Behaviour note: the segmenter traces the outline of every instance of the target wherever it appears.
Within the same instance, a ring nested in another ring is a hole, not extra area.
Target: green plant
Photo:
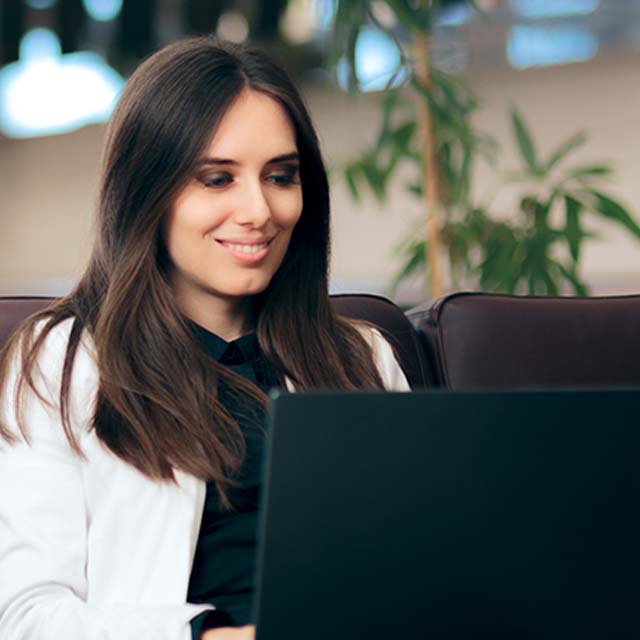
[[[579,266],[584,240],[598,237],[589,228],[589,219],[600,217],[618,225],[640,240],[640,227],[626,208],[600,187],[602,180],[610,176],[613,170],[607,165],[571,165],[567,162],[572,153],[587,141],[585,133],[578,133],[564,142],[544,160],[539,158],[530,132],[521,115],[514,109],[511,116],[513,134],[521,157],[522,168],[503,175],[502,185],[515,184],[522,192],[515,215],[505,219],[492,215],[491,204],[476,207],[468,201],[467,206],[452,210],[441,226],[442,243],[447,247],[453,286],[464,284],[495,292],[557,295],[568,287],[577,295],[588,295],[588,286],[580,277]],[[412,238],[401,247],[404,263],[392,284],[393,288],[403,279],[421,268],[424,263],[424,240]]]
[[[365,155],[361,160],[362,170],[372,177],[382,178],[384,182],[375,192],[378,196],[397,167],[399,160],[408,159],[418,165],[418,178],[412,188],[422,194],[425,207],[425,245],[431,249],[424,256],[429,265],[427,276],[432,294],[436,296],[443,292],[440,262],[440,210],[446,203],[467,190],[473,157],[480,143],[488,141],[477,135],[470,124],[469,117],[476,105],[473,97],[465,87],[445,74],[437,72],[431,65],[428,38],[440,4],[435,0],[336,0],[336,12],[332,53],[333,62],[343,55],[349,70],[349,87],[355,91],[359,85],[356,66],[356,52],[358,37],[364,28],[371,25],[383,31],[378,15],[382,6],[395,17],[398,28],[389,32],[395,41],[400,55],[396,71],[388,83],[389,90],[403,74],[409,78],[408,85],[416,98],[413,102],[416,111],[411,119],[416,136],[408,136],[405,154],[397,148],[389,150],[386,166],[381,164],[386,147],[403,135],[396,132],[390,137],[388,128],[397,119],[396,108],[402,108],[402,101],[393,98],[384,103],[383,129],[378,137],[377,153]],[[353,183],[357,169],[348,178]],[[411,148],[415,140],[417,148]]]
[[[427,39],[441,3],[404,0],[338,0],[333,41],[333,63],[342,55],[349,66],[350,89],[358,90],[355,53],[358,35],[367,25],[381,28],[374,9],[384,3],[395,16],[398,27],[390,32],[401,54],[397,70],[380,96],[381,124],[374,143],[343,168],[344,178],[354,199],[358,199],[364,185],[382,202],[387,198],[389,186],[399,167],[408,164],[416,177],[405,187],[426,203],[426,233],[414,232],[398,250],[403,263],[391,286],[420,271],[425,272],[432,298],[443,292],[438,267],[441,254],[446,253],[453,287],[471,286],[497,292],[558,294],[568,286],[577,294],[585,294],[588,290],[578,271],[584,240],[595,236],[589,229],[588,218],[598,216],[614,221],[640,240],[640,228],[629,211],[598,185],[613,172],[608,165],[567,167],[567,157],[587,140],[583,133],[572,136],[543,161],[537,154],[533,138],[521,115],[514,109],[511,114],[512,130],[523,163],[520,170],[501,175],[497,168],[497,146],[492,137],[474,128],[470,120],[479,102],[464,82],[431,66]],[[499,186],[517,188],[520,193],[518,209],[508,217],[497,215],[492,203],[476,202],[472,187],[473,165],[481,157],[495,167]],[[408,79],[401,89],[394,86],[402,73]]]

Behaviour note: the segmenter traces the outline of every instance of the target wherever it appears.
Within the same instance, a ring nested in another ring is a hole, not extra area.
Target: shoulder
[[[405,375],[398,362],[392,346],[389,342],[382,334],[380,330],[369,325],[359,324],[356,326],[371,348],[375,364],[381,376],[386,390],[393,391],[408,391],[410,388]]]
[[[50,329],[38,350],[31,376],[33,387],[26,383],[22,366],[21,349],[24,339],[33,344],[46,328],[47,320],[42,320],[36,324],[31,335],[24,335],[15,345],[9,359],[6,378],[3,382],[2,395],[2,422],[17,434],[19,422],[16,407],[21,406],[20,418],[30,434],[36,435],[41,425],[57,423],[60,410],[60,395],[64,365],[74,320],[70,318],[57,324]],[[69,389],[69,406],[72,423],[78,428],[87,424],[93,411],[93,402],[98,386],[98,370],[95,360],[93,344],[88,333],[84,330],[74,358]]]
[[[67,318],[50,328],[38,352],[38,362],[41,364],[54,364],[60,360],[64,360],[75,318]],[[46,328],[48,323],[48,319],[42,319],[35,326],[31,336],[25,336],[33,342],[38,339]]]
[[[64,363],[66,357],[75,318],[67,318],[50,329],[37,355],[38,375],[44,379],[49,386],[59,387],[61,381]],[[73,362],[72,387],[76,392],[87,383],[92,382],[97,374],[97,367],[95,359],[95,352],[92,339],[86,330],[83,329]],[[37,338],[46,327],[46,319],[35,327],[33,339]]]

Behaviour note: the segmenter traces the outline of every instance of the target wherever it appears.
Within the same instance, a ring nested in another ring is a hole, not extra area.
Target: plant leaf
[[[346,43],[346,58],[348,65],[348,88],[351,93],[355,93],[359,86],[359,80],[356,69],[356,47],[358,38],[360,33],[361,25],[358,24],[353,26],[348,32]]]
[[[374,158],[370,156],[362,161],[360,168],[370,188],[379,202],[384,202],[386,195],[386,189],[385,176],[376,164]]]
[[[336,64],[349,50],[351,46],[350,41],[353,41],[354,47],[357,36],[362,26],[366,25],[367,16],[368,0],[337,0],[337,4],[331,31],[332,35],[329,50],[329,60],[331,64]],[[348,62],[352,65],[350,69],[350,76],[353,76],[353,70],[354,54]],[[353,54],[356,49],[352,48]]]
[[[619,203],[601,192],[591,189],[587,190],[596,200],[596,209],[602,216],[612,220],[622,225],[638,238],[640,238],[640,227],[636,222],[632,215]]]
[[[518,242],[512,228],[506,223],[494,223],[485,218],[485,229],[486,237],[482,243],[482,260],[479,266],[480,278],[480,284],[482,288],[488,290],[509,292],[509,276],[517,271],[517,250]]]
[[[552,153],[544,169],[545,173],[548,173],[572,151],[586,142],[587,138],[586,134],[583,132],[579,132],[560,145],[556,151]]]
[[[466,116],[477,107],[477,100],[469,87],[459,79],[441,71],[432,66],[430,70],[431,83],[431,87],[434,93],[441,93],[444,100],[455,113],[460,113]]]
[[[530,172],[538,177],[540,170],[534,145],[530,134],[526,126],[522,117],[514,107],[511,112],[512,124],[516,140],[521,156]]]
[[[475,142],[476,150],[478,151],[491,167],[495,168],[497,164],[497,153],[499,149],[499,146],[496,140],[487,134],[481,133],[475,133]]]
[[[565,180],[572,179],[590,177],[602,177],[610,175],[612,172],[612,168],[605,165],[594,165],[592,166],[587,166],[578,168],[571,171],[563,177]]]
[[[425,241],[411,243],[407,248],[406,253],[407,258],[398,272],[392,279],[389,286],[391,295],[395,295],[397,288],[401,281],[414,273],[426,264],[426,260]]]
[[[541,270],[541,278],[545,285],[546,289],[547,295],[553,296],[557,296],[559,293],[559,289],[551,274],[549,268],[544,268],[546,269]]]
[[[383,147],[388,143],[389,137],[389,133],[391,129],[391,120],[393,112],[398,102],[398,92],[395,90],[390,90],[383,92],[380,102],[382,110],[382,122],[375,146],[377,152],[380,152]]]
[[[398,152],[405,152],[409,147],[411,141],[415,133],[416,126],[416,122],[409,121],[396,128],[391,134],[391,138]]]
[[[581,203],[569,195],[565,195],[564,199],[565,203],[565,212],[566,218],[565,231],[570,253],[574,263],[578,263],[580,252],[580,246],[583,236],[580,225],[579,214],[582,207]]]
[[[356,202],[360,200],[360,195],[357,187],[355,178],[356,170],[355,166],[351,165],[344,170],[344,174],[345,180],[352,198]]]
[[[556,265],[563,276],[572,286],[576,295],[585,296],[589,295],[589,291],[586,283],[582,282],[576,273],[574,269],[568,269],[563,265],[557,261]]]

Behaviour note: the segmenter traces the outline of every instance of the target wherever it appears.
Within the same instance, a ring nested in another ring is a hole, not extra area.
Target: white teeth
[[[251,245],[233,244],[225,244],[230,250],[243,253],[250,254],[254,254],[259,252],[266,248],[267,243],[262,243],[258,244]]]

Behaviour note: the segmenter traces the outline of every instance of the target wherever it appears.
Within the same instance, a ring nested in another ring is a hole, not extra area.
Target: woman
[[[258,51],[194,37],[171,45],[147,59],[129,80],[107,133],[97,220],[97,240],[87,269],[74,291],[25,323],[4,351],[0,372],[3,385],[0,458],[0,636],[5,640],[128,640],[228,639],[252,637],[251,602],[259,473],[264,436],[261,428],[268,388],[404,389],[408,387],[388,345],[376,331],[333,315],[328,299],[329,203],[327,180],[313,127],[300,97],[283,71]]]

